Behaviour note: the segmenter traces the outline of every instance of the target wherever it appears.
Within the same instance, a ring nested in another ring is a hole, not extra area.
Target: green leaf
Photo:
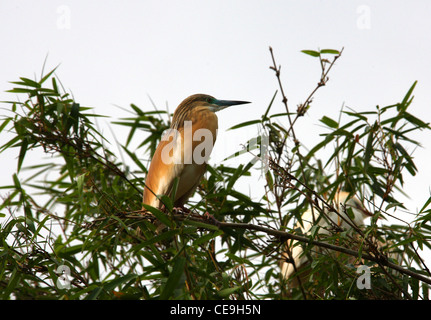
[[[16,173],[14,173],[13,176],[14,185],[16,189],[20,190],[22,189],[21,184],[18,177]]]
[[[306,159],[310,159],[311,157],[315,155],[315,153],[323,147],[326,147],[329,143],[330,142],[334,139],[334,136],[332,135],[327,135],[325,139],[313,147],[308,153],[306,157]]]
[[[411,157],[401,144],[397,142],[397,143],[394,144],[394,148],[398,150],[402,155],[406,161],[405,166],[406,168],[412,176],[415,176],[417,171],[418,171],[417,168],[414,163],[412,158]]]
[[[52,80],[52,84],[54,92],[57,92],[55,93],[59,94],[59,92],[56,80],[53,76]]]
[[[372,156],[374,152],[373,148],[374,134],[374,126],[370,128],[368,132],[368,137],[364,155],[364,173],[367,173],[370,161]]]
[[[105,284],[104,284],[103,288],[108,291],[111,291],[118,287],[122,286],[125,283],[131,282],[131,281],[136,279],[139,276],[135,274],[129,274],[124,276],[123,276],[110,281]]]
[[[40,84],[37,82],[27,78],[21,77],[20,79],[22,80],[23,84],[28,86],[36,88],[40,88]]]
[[[250,151],[245,148],[241,149],[243,150],[237,151],[231,155],[223,159],[223,161],[226,161],[244,154],[249,152]]]
[[[334,120],[326,116],[324,116],[320,121],[326,125],[331,128],[337,129],[339,126],[338,122],[337,122]]]
[[[21,168],[23,162],[27,151],[28,145],[28,139],[29,138],[25,137],[22,139],[20,151],[18,159],[18,163],[17,172],[19,172]]]
[[[83,188],[85,180],[86,173],[83,174],[79,175],[78,175],[76,180],[77,184],[77,187],[78,193],[81,197],[83,194]]]
[[[173,204],[175,200],[175,197],[176,195],[179,182],[179,178],[177,177],[175,177],[174,181],[172,186],[170,199],[172,204],[172,208],[169,209],[172,210],[173,208]]]
[[[41,85],[54,73],[58,66],[57,66],[46,75],[43,77],[42,78],[39,82],[40,86]]]
[[[403,99],[403,101],[397,106],[397,110],[400,112],[402,112],[406,111],[407,107],[411,104],[413,98],[414,97],[410,98],[417,83],[417,81],[415,81],[408,91]]]
[[[271,100],[269,105],[266,110],[265,113],[262,118],[262,121],[265,121],[273,103],[278,92],[278,90],[276,90]]]
[[[14,88],[10,90],[5,91],[11,93],[26,93],[30,94],[30,93],[34,92],[34,89],[22,88]]]
[[[36,240],[38,235],[39,235],[41,229],[43,228],[47,229],[45,225],[45,223],[51,218],[48,214],[43,220],[38,222],[38,226],[36,230],[33,233],[32,241],[34,241]],[[1,213],[0,215],[1,217]]]
[[[160,300],[166,300],[170,298],[175,298],[171,295],[177,287],[181,284],[180,281],[184,272],[184,270],[186,263],[186,258],[182,256],[178,256],[173,267],[172,271],[169,275],[168,279],[164,288],[160,296]]]
[[[318,231],[320,228],[320,226],[319,225],[315,225],[311,227],[310,232],[310,241],[315,238],[315,237],[318,233]]]
[[[136,112],[136,114],[140,116],[144,116],[145,114],[146,113],[139,108],[139,107],[134,104],[132,104],[130,105],[132,109]]]
[[[301,52],[314,57],[320,57],[320,53],[316,51],[312,50],[301,50]]]
[[[172,239],[174,236],[179,234],[180,233],[180,229],[173,229],[160,233],[162,234],[153,237],[149,239],[144,241],[138,245],[133,249],[138,250],[144,247],[151,245],[155,243],[160,243],[168,239]]]
[[[12,119],[13,118],[6,118],[0,126],[0,134],[9,123]]]
[[[5,284],[7,285],[3,292],[3,296],[2,298],[3,300],[7,300],[10,299],[10,296],[14,290],[19,284],[21,280],[21,278],[23,274],[22,272],[19,272],[17,268],[14,268],[12,274],[9,278],[7,283]]]
[[[426,212],[425,211],[425,210],[429,205],[431,202],[431,196],[430,196],[423,206],[419,212],[420,213]]]
[[[218,296],[220,296],[222,298],[226,298],[230,295],[241,290],[242,288],[242,286],[233,286],[235,287],[227,288],[223,289],[217,292]]]
[[[69,247],[61,246],[55,249],[55,252],[58,256],[67,258],[76,254],[82,252],[82,245],[80,244],[76,245],[74,245]]]
[[[97,287],[89,293],[84,299],[85,300],[96,300],[98,297],[103,291],[103,287]]]
[[[173,223],[166,214],[158,209],[146,204],[143,204],[143,207],[147,210],[151,212],[159,221],[168,226],[171,227],[173,226]],[[168,196],[167,198],[170,200]]]
[[[341,53],[337,50],[331,49],[324,49],[319,51],[321,52],[319,53],[324,54],[333,54],[338,55]]]
[[[75,133],[78,133],[79,117],[79,108],[80,110],[79,104],[73,102],[68,120],[70,119],[71,120],[71,124],[73,127]]]
[[[430,128],[429,123],[426,123],[418,118],[414,116],[409,113],[406,112],[404,116],[404,118],[412,124],[419,128]]]
[[[260,124],[261,122],[261,120],[250,120],[252,121],[247,121],[233,126],[227,129],[228,130],[232,130],[256,124]]]
[[[236,181],[243,175],[241,174],[243,170],[243,165],[240,165],[235,171],[233,175],[230,178],[228,182],[228,184],[226,188],[227,190],[231,190]]]
[[[136,119],[133,126],[132,127],[127,138],[126,142],[126,146],[128,146],[132,139],[136,130],[137,129],[139,124],[140,124],[138,119]]]
[[[171,212],[173,209],[174,205],[174,201],[169,196],[165,195],[158,195],[160,200],[169,212]]]
[[[194,246],[198,246],[205,243],[209,242],[210,240],[219,236],[223,234],[223,231],[219,230],[218,231],[210,233],[204,236],[200,237],[193,242],[193,243]]]
[[[274,185],[274,181],[270,170],[268,170],[265,174],[265,176],[268,188],[269,188],[269,190],[273,191]]]
[[[201,222],[193,220],[186,219],[182,221],[184,225],[189,225],[202,228],[209,230],[217,231],[220,229],[215,225],[203,222]]]

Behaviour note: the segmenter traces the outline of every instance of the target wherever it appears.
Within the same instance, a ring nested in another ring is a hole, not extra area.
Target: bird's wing
[[[176,177],[179,177],[184,167],[184,163],[181,160],[181,148],[176,147],[181,145],[181,135],[175,130],[171,130],[164,135],[157,148],[152,159],[146,180],[146,185],[144,189],[143,200],[144,203],[155,207],[161,207],[160,203],[156,196],[159,195],[169,194]]]

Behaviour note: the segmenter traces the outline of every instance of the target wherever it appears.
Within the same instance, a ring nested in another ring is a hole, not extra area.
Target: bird
[[[173,198],[174,207],[183,209],[188,200],[193,194],[206,170],[208,160],[217,137],[218,121],[217,112],[231,106],[251,103],[249,101],[219,100],[207,94],[194,94],[183,100],[178,106],[174,112],[171,125],[159,143],[152,158],[146,178],[143,194],[143,204],[163,210],[164,205],[160,198],[161,194]],[[172,195],[175,184],[176,186],[176,194]]]
[[[352,225],[359,227],[364,226],[364,220],[372,215],[355,196],[349,197],[349,193],[344,191],[339,191],[334,198],[334,208],[338,211],[336,212],[327,209],[323,209],[325,214],[320,217],[317,209],[305,211],[301,218],[301,223],[298,221],[293,230],[300,230],[301,235],[310,235],[312,227],[316,224],[320,227],[317,232],[321,235],[329,235],[334,225],[339,227],[344,230],[353,229]],[[289,281],[289,287],[294,288],[308,279],[308,273],[302,270],[309,263],[309,256],[304,254],[304,250],[300,243],[295,240],[288,240],[286,243],[287,248],[282,254],[282,259],[280,265],[282,277]],[[353,216],[349,217],[347,213],[348,208],[352,209]],[[343,205],[346,209],[340,209]]]

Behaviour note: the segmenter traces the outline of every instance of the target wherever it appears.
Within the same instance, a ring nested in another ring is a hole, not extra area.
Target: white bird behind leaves
[[[344,230],[350,230],[352,227],[346,220],[351,222],[354,226],[361,227],[364,225],[364,220],[371,215],[357,198],[353,197],[348,198],[349,193],[345,192],[339,192],[334,199],[334,207],[339,213],[325,209],[325,215],[319,216],[319,212],[317,209],[311,210],[307,210],[302,216],[302,225],[298,222],[293,229],[299,229],[301,235],[309,236],[316,220],[318,228],[318,235],[330,235],[335,225]],[[296,287],[298,283],[296,276],[292,277],[296,270],[298,271],[306,265],[308,261],[308,257],[304,252],[302,244],[295,240],[289,240],[286,244],[291,252],[291,257],[294,263],[292,263],[286,250],[282,253],[281,272],[282,276],[289,281],[289,286]],[[349,207],[354,217],[348,217]],[[303,275],[301,278],[305,278]]]

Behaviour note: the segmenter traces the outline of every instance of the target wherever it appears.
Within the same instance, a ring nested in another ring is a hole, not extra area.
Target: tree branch
[[[280,240],[281,241],[293,240],[314,245],[323,248],[339,252],[355,257],[375,262],[386,267],[393,269],[401,273],[431,285],[431,279],[411,270],[402,267],[389,261],[385,256],[381,255],[377,257],[371,254],[365,253],[359,253],[358,251],[339,246],[322,241],[311,239],[310,237],[297,235],[284,231],[282,231],[249,223],[239,223],[221,222],[212,217],[207,217],[192,213],[177,213],[175,212],[170,215],[174,220],[184,222],[190,221],[199,222],[199,227],[210,230],[214,230],[216,228],[221,230],[226,229],[242,229],[263,232]],[[154,216],[151,214],[143,210],[138,210],[127,213],[120,213],[119,216],[126,219],[147,219],[154,220]],[[97,221],[106,220],[101,218]],[[94,225],[93,221],[90,225]]]
[[[342,247],[324,242],[311,239],[309,237],[292,234],[288,232],[272,229],[265,227],[248,223],[238,223],[218,222],[209,224],[218,225],[219,229],[223,230],[224,228],[241,229],[259,231],[278,238],[282,241],[291,240],[295,240],[300,242],[312,244],[316,246],[332,250],[356,257],[360,257],[364,259],[378,263],[424,282],[430,284],[431,284],[431,279],[408,269],[406,269],[393,263],[386,259],[368,254],[364,253],[360,254],[358,251]],[[197,218],[189,217],[187,219],[194,220]],[[202,222],[201,218],[200,222]]]

